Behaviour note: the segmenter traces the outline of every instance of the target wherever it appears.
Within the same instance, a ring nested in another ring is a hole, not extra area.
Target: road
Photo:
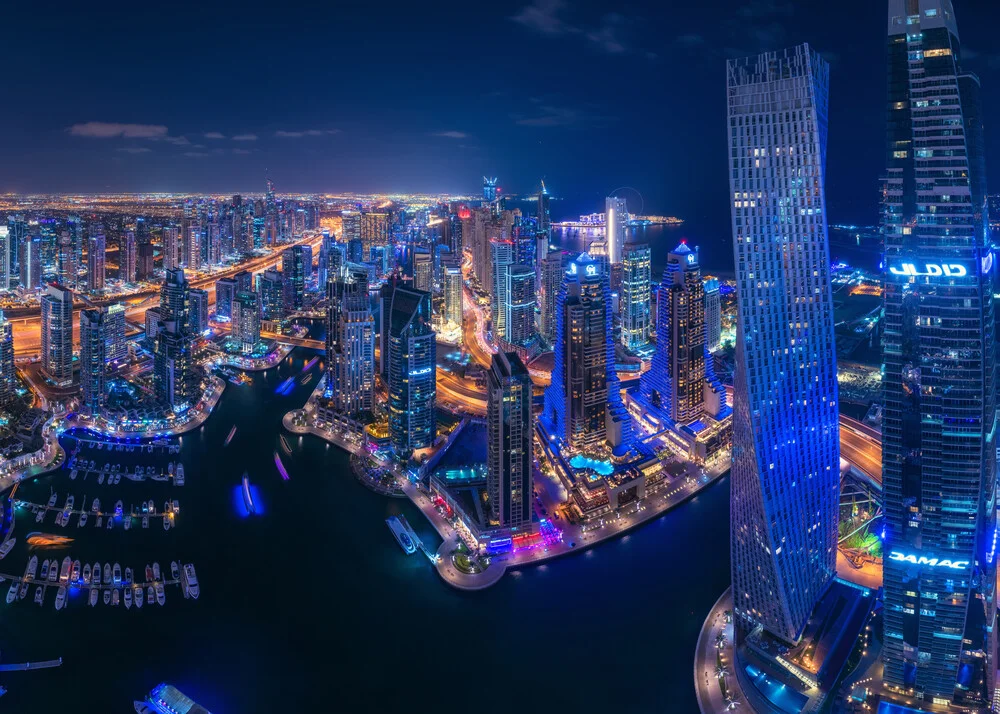
[[[881,486],[882,480],[882,451],[881,444],[865,426],[841,414],[840,424],[841,457],[869,476],[877,485]]]

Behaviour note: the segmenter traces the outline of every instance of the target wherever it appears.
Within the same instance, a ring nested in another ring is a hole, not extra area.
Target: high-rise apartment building
[[[517,354],[500,352],[492,356],[491,366],[487,373],[487,420],[488,442],[487,485],[491,521],[501,528],[526,529],[531,526],[533,507],[533,415],[532,399],[533,387],[529,372]]]
[[[180,256],[179,231],[176,226],[164,226],[162,230],[162,263],[164,271],[176,268],[180,266]]]
[[[208,308],[209,299],[207,290],[193,288],[189,290],[189,304],[188,327],[189,332],[192,338],[199,336],[207,330],[209,325],[208,320],[209,313]]]
[[[550,250],[540,261],[540,305],[539,330],[542,336],[550,343],[554,342],[556,336],[557,318],[557,303],[564,270],[563,261],[563,252],[559,250]]]
[[[721,346],[721,319],[722,313],[721,306],[720,283],[718,279],[712,276],[705,276],[703,282],[704,289],[705,339],[707,352],[716,352]]]
[[[25,237],[20,246],[19,253],[20,285],[22,290],[31,291],[39,289],[42,285],[42,240],[40,235],[32,234]]]
[[[13,335],[13,327],[11,322],[6,319],[2,310],[0,310],[0,408],[8,406],[16,397],[17,379],[15,369]]]
[[[260,318],[261,318],[258,297],[256,293],[245,291],[236,294],[231,304],[231,337],[238,347],[242,354],[251,354],[259,341],[261,329]]]
[[[964,71],[955,13],[950,0],[888,0],[888,92],[887,171],[882,190],[882,226],[884,238],[884,289],[882,467],[885,517],[883,681],[887,696],[898,694],[922,707],[985,711],[993,697],[996,642],[996,396],[995,259],[986,224],[986,179],[979,78]]]
[[[512,265],[505,271],[506,283],[503,310],[505,315],[503,341],[514,346],[527,346],[535,338],[535,308],[536,304],[535,287],[535,271],[528,265]]]
[[[107,358],[106,354],[107,342],[105,312],[100,309],[85,309],[80,312],[80,361],[81,411],[94,417],[100,416],[104,406],[106,397],[106,388]]]
[[[126,315],[125,306],[120,302],[100,308],[103,313],[104,330],[106,338],[105,354],[106,362],[111,363],[125,359],[128,355],[128,351],[126,339]]]
[[[738,298],[731,509],[732,586],[735,611],[741,627],[759,626],[785,641],[795,642],[835,574],[839,488],[838,390],[824,190],[828,107],[829,65],[806,44],[792,48],[728,62],[728,120],[731,205]]]
[[[463,316],[464,282],[460,260],[461,254],[449,253],[442,260],[442,271],[443,275],[442,282],[444,301],[444,317],[447,322],[459,327],[463,326]]]
[[[642,243],[627,243],[624,248],[622,262],[622,286],[619,296],[621,323],[621,342],[629,351],[638,352],[648,351],[651,326],[651,254],[649,245]]]
[[[605,205],[605,218],[606,238],[609,264],[614,265],[621,263],[626,240],[629,217],[626,198],[617,197],[607,197]]]
[[[307,259],[311,269],[311,251],[305,251],[303,246],[295,246],[285,249],[282,253],[283,304],[286,310],[291,311],[300,310],[304,306],[306,283],[306,272]]]
[[[537,212],[538,226],[538,230],[548,236],[551,224],[550,197],[543,180],[538,196],[538,207]]]
[[[121,244],[121,254],[119,257],[119,275],[122,280],[129,283],[136,283],[137,275],[138,257],[136,236],[134,231],[130,230],[125,233],[124,239]]]
[[[413,282],[415,289],[427,292],[432,292],[434,287],[433,280],[433,257],[430,251],[423,249],[416,249],[413,253]]]
[[[41,359],[42,369],[46,376],[59,386],[72,385],[73,369],[73,292],[58,283],[48,285],[40,300],[41,324]]]
[[[362,245],[362,262],[367,260],[373,246],[389,244],[389,214],[382,212],[365,212],[360,215],[360,237]],[[344,240],[349,242],[352,236],[346,235],[346,223]]]
[[[285,315],[285,308],[284,295],[285,291],[282,274],[274,270],[270,269],[257,276],[258,286],[257,291],[259,296],[261,315],[264,320],[282,320]],[[237,295],[243,289],[237,274]]]
[[[236,280],[232,278],[220,278],[215,284],[216,307],[215,312],[216,319],[229,320],[232,318],[232,314],[233,302],[236,295]]]
[[[106,254],[106,238],[103,232],[96,232],[93,228],[89,237],[88,248],[87,283],[90,291],[103,290],[105,286],[106,270],[105,264]]]
[[[353,418],[372,412],[374,404],[374,382],[375,322],[368,293],[367,272],[352,267],[342,271],[337,278],[327,281],[327,293],[329,305],[327,316],[327,360],[328,390],[333,409],[340,414]]]
[[[413,450],[429,447],[436,437],[436,336],[432,328],[431,299],[429,293],[399,286],[392,293],[388,330],[388,410],[391,445],[397,456],[405,460]]]

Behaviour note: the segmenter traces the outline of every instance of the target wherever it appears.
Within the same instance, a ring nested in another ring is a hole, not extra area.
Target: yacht
[[[98,481],[99,485],[103,485],[105,476],[104,472],[100,472],[98,477]]]
[[[43,509],[40,509],[36,514],[36,523],[39,523],[43,521],[47,511]]]
[[[7,556],[11,550],[16,542],[16,538],[9,538],[4,541],[2,545],[0,545],[0,560]]]
[[[121,516],[123,511],[123,505],[121,500],[118,500],[115,505],[115,515],[117,516]]]
[[[38,563],[38,556],[33,554],[29,561],[24,574],[24,580],[29,581],[34,579],[37,571]]]
[[[84,527],[88,520],[88,512],[81,512],[78,522],[78,527]]]
[[[179,580],[180,578],[179,573],[179,569],[177,561],[171,561],[171,578],[174,580]]]
[[[102,572],[100,563],[94,563],[92,571],[93,577],[93,585],[100,585],[102,582]]]
[[[103,582],[108,585],[112,584],[112,572],[110,563],[105,563],[103,567]]]
[[[179,513],[179,501],[175,499],[172,502],[172,507],[174,515]]]
[[[65,586],[60,586],[58,590],[56,599],[55,603],[55,607],[57,611],[62,609],[65,605],[66,601],[67,590]]]
[[[103,525],[103,515],[99,515],[97,518],[95,526],[100,529]]]
[[[82,576],[84,585],[88,586],[91,584],[92,576],[92,572],[91,565],[87,562],[83,567]]]
[[[234,437],[237,431],[237,427],[234,425],[228,435],[224,443],[224,446],[228,446]]]
[[[73,495],[69,495],[64,506],[64,511],[72,511],[75,503],[75,498]]]
[[[76,583],[80,582],[81,574],[81,564],[79,560],[74,560],[72,567],[71,582]]]
[[[256,506],[253,499],[247,472],[245,472],[242,479],[242,493],[244,504],[249,515],[256,515]]]
[[[64,583],[69,580],[72,562],[69,556],[66,556],[62,561],[59,573],[59,582]]]
[[[29,582],[25,581],[21,583],[18,595],[19,599],[23,599],[27,596],[29,588]]]
[[[153,585],[149,585],[146,590],[146,594],[147,604],[152,605],[155,597]]]
[[[170,462],[168,465],[168,474],[172,476],[174,473],[174,466],[175,466],[174,462]]]
[[[113,528],[114,523],[114,519],[113,517],[109,515],[106,528],[110,530],[111,529]]]
[[[175,484],[178,486],[184,486],[184,469],[182,464],[178,462],[175,475]]]
[[[121,569],[120,564],[116,562],[113,567],[113,584],[117,587],[121,585],[122,579]]]
[[[89,605],[92,607],[96,606],[99,596],[99,589],[95,587],[90,590],[89,599]]]
[[[34,597],[34,602],[39,605],[43,605],[43,586],[37,584]]]
[[[183,566],[182,587],[184,591],[185,597],[190,597],[194,599],[198,599],[200,592],[200,587],[197,578],[194,565],[189,563]]]
[[[402,549],[408,554],[412,554],[417,550],[405,527],[398,516],[392,516],[385,521]]]
[[[142,609],[144,602],[143,591],[141,587],[138,587],[135,596],[135,603],[136,607]]]
[[[42,564],[39,580],[43,581],[47,580],[48,576],[49,566],[49,561],[46,559]]]
[[[172,519],[170,514],[164,514],[162,518],[163,524],[163,530],[168,531],[171,527]]]
[[[100,502],[99,498],[95,498],[92,504],[92,512],[96,514],[100,511]]]
[[[103,601],[105,605],[110,604],[111,598],[111,589],[105,589],[103,592]]]
[[[50,561],[48,576],[48,582],[53,583],[57,582],[58,576],[58,562],[54,559]]]
[[[126,609],[130,609],[132,605],[132,591],[131,587],[127,587],[124,591],[124,600]]]
[[[119,472],[115,474],[115,485],[119,484],[121,480],[122,476],[120,472]]]
[[[8,591],[6,598],[6,602],[9,604],[13,602],[17,597],[20,584],[19,581],[14,580],[11,584]]]
[[[70,474],[70,478],[71,480],[75,480],[77,476],[78,472],[76,469],[73,469]]]
[[[151,514],[155,514],[155,506],[151,498],[148,502],[148,512]]]
[[[161,572],[160,567],[158,562],[153,562],[153,580],[158,582],[161,578]]]
[[[48,502],[48,507],[52,509],[55,505],[58,495],[57,493],[53,492],[50,496],[50,498]]]
[[[112,606],[118,606],[120,602],[120,595],[119,590],[115,589],[112,594]]]
[[[129,515],[124,517],[123,521],[124,529],[126,530],[130,530],[131,526],[131,515]]]
[[[153,580],[153,572],[148,563],[145,568],[145,578],[147,582],[148,582]]]
[[[68,525],[70,518],[70,511],[68,510],[60,512],[58,519],[58,523],[61,527],[65,527]]]
[[[148,514],[147,516],[143,516],[142,522],[142,526],[144,529],[149,527],[149,521]]]
[[[157,603],[162,607],[165,603],[165,591],[164,587],[162,583],[158,582],[155,586],[155,594]]]
[[[124,582],[127,586],[131,586],[133,583],[133,572],[130,567],[126,567],[125,572],[125,577]]]
[[[166,514],[169,514],[173,512],[172,510],[172,506],[171,502],[168,500],[164,502],[164,511],[162,511]]]

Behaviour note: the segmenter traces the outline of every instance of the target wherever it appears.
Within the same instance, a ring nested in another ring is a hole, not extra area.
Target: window
[[[924,52],[924,58],[951,56],[951,49],[947,48],[943,48],[941,49],[929,49]]]

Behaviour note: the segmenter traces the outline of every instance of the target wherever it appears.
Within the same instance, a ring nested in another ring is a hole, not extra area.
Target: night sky
[[[4,109],[0,114],[0,190],[25,192],[172,191],[261,191],[266,170],[281,191],[347,191],[478,192],[482,174],[498,175],[507,192],[533,192],[542,177],[568,210],[600,209],[599,198],[619,186],[634,186],[645,197],[645,210],[695,218],[728,214],[725,112],[725,59],[808,41],[832,62],[830,154],[827,188],[832,221],[876,221],[877,180],[883,166],[885,1],[720,0],[600,3],[536,0],[528,2],[361,2],[236,4],[76,3],[63,8],[37,3],[14,3],[4,11]],[[1000,108],[1000,50],[994,42],[1000,4],[989,0],[955,0],[967,68],[983,78],[991,187],[1000,187]]]

